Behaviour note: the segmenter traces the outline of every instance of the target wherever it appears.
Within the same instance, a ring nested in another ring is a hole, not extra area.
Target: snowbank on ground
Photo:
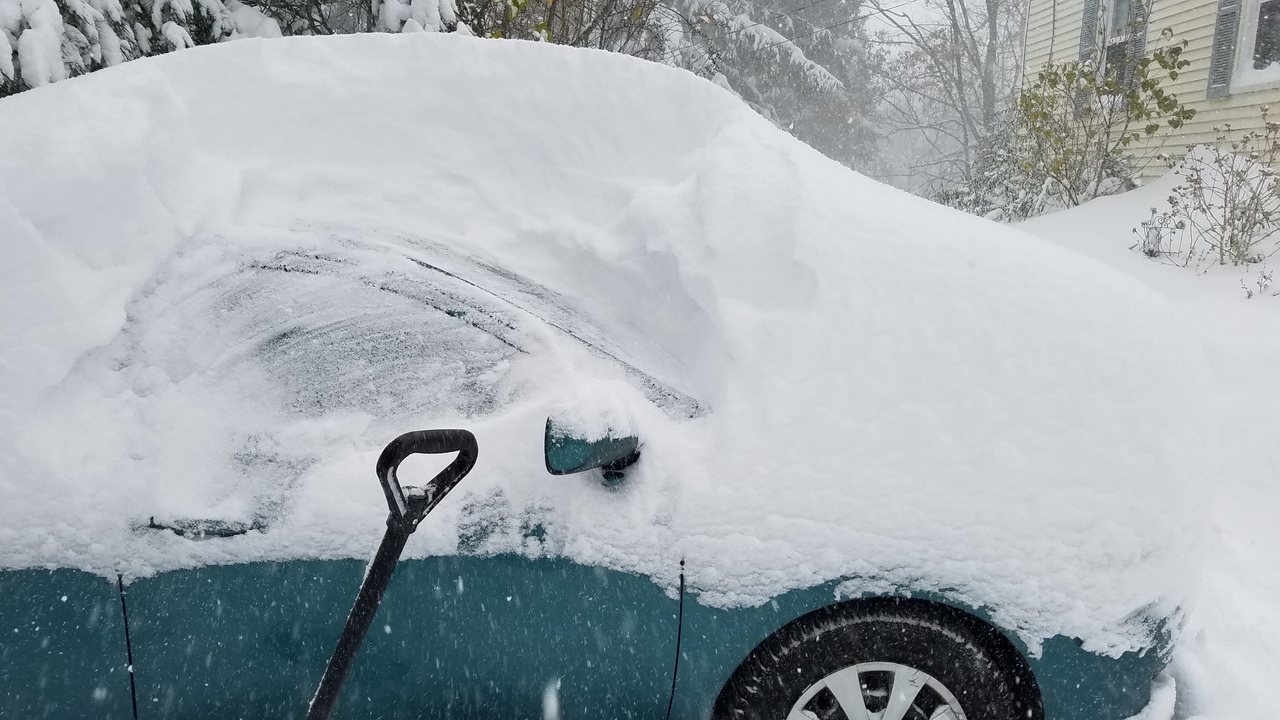
[[[1257,293],[1257,279],[1263,267],[1206,266],[1195,270],[1148,258],[1131,247],[1137,239],[1132,230],[1150,217],[1151,207],[1163,212],[1176,176],[1168,175],[1145,187],[1123,195],[1095,200],[1081,207],[1024,222],[1020,228],[1090,256],[1136,278],[1170,298],[1185,326],[1199,337],[1208,360],[1212,400],[1201,425],[1216,433],[1219,450],[1205,479],[1213,540],[1202,587],[1188,613],[1186,628],[1171,670],[1179,679],[1179,717],[1228,718],[1269,718],[1275,683],[1280,676],[1280,530],[1280,443],[1275,441],[1280,422],[1280,386],[1274,371],[1280,361],[1280,299],[1274,286]]]
[[[1082,638],[1090,650],[1120,652],[1145,642],[1144,616],[1174,614],[1195,582],[1199,508],[1189,488],[1201,472],[1199,349],[1182,338],[1165,301],[1122,275],[1015,231],[930,204],[847,171],[769,125],[725,91],[683,72],[605,53],[437,35],[251,40],[128,64],[0,102],[0,427],[0,567],[61,565],[137,575],[203,563],[310,557],[366,557],[378,540],[385,511],[371,469],[381,445],[403,430],[460,424],[476,431],[481,449],[477,468],[410,541],[408,555],[476,550],[545,552],[646,574],[670,589],[683,556],[692,588],[707,604],[757,604],[784,590],[851,576],[843,591],[940,590],[985,607],[1030,642],[1059,633]],[[542,423],[583,384],[641,433],[645,456],[618,491],[589,477],[548,477],[541,464]],[[194,542],[144,528],[150,518],[214,518],[256,525],[246,536]],[[484,331],[473,352],[433,337]]]

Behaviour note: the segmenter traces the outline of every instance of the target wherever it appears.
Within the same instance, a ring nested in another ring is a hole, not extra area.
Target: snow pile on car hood
[[[1164,301],[1124,277],[1019,232],[944,209],[851,173],[775,129],[723,90],[682,72],[606,53],[436,35],[251,40],[132,63],[0,102],[0,566],[56,565],[136,575],[205,563],[312,557],[366,557],[376,544],[386,512],[371,469],[380,447],[399,432],[426,427],[469,426],[480,440],[480,463],[408,544],[407,556],[464,551],[549,553],[645,574],[670,589],[685,557],[691,586],[707,604],[757,604],[782,591],[845,577],[842,593],[931,589],[983,606],[1030,642],[1059,633],[1082,638],[1091,650],[1122,651],[1145,642],[1144,617],[1173,614],[1193,585],[1199,517],[1189,486],[1201,472],[1197,348],[1182,339]],[[617,490],[589,476],[550,478],[542,468],[542,427],[549,410],[564,407],[621,418],[643,438],[643,458]],[[196,542],[149,526],[189,527],[199,519],[245,534]]]

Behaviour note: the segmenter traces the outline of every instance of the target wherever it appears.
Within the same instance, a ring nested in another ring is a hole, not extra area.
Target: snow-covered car
[[[302,718],[387,518],[373,460],[392,437],[421,428],[466,427],[480,444],[477,465],[412,535],[339,703],[337,717],[756,718],[1119,720],[1172,708],[1172,682],[1160,676],[1198,572],[1196,498],[1185,489],[1200,471],[1196,348],[1182,338],[1164,301],[1117,274],[1010,229],[941,208],[853,174],[780,132],[711,82],[614,54],[426,35],[246,41],[129,64],[0,102],[0,322],[0,619],[0,713],[7,717]],[[561,442],[600,452],[577,474],[547,455]],[[406,478],[431,476],[429,461],[414,455],[401,468]]]

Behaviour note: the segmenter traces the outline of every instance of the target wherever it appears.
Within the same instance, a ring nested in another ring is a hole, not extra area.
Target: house
[[[1175,41],[1189,41],[1183,56],[1192,63],[1174,80],[1162,85],[1198,114],[1178,130],[1165,130],[1135,149],[1138,155],[1147,159],[1144,175],[1150,178],[1164,173],[1164,165],[1152,157],[1158,152],[1181,155],[1188,145],[1211,142],[1217,136],[1214,127],[1229,123],[1234,130],[1262,129],[1260,106],[1273,106],[1272,121],[1280,121],[1280,0],[1146,0],[1118,0],[1108,5],[1108,0],[1028,0],[1027,28],[1024,40],[1024,77],[1031,77],[1046,63],[1095,57],[1109,63],[1142,54],[1148,45],[1160,42],[1163,29],[1172,29]]]

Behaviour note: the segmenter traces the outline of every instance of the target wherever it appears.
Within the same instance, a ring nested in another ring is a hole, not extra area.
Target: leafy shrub
[[[1168,30],[1162,33],[1163,43],[1131,62],[1102,64],[1096,60],[1048,63],[1022,88],[1006,125],[983,145],[971,177],[935,195],[940,201],[972,212],[1007,221],[1016,221],[1054,209],[1076,206],[1096,197],[1131,189],[1142,166],[1130,150],[1134,142],[1152,137],[1166,128],[1179,128],[1196,113],[1163,88],[1164,80],[1175,80],[1190,63],[1182,57],[1187,41],[1174,42]]]
[[[1131,188],[1133,176],[1141,169],[1128,148],[1136,141],[1156,135],[1165,127],[1178,128],[1195,115],[1195,109],[1188,108],[1161,87],[1164,80],[1177,80],[1180,71],[1190,64],[1181,55],[1187,44],[1186,40],[1158,47],[1129,64],[1114,64],[1097,73],[1092,62],[1083,63],[1076,61],[1046,65],[1019,95],[1017,110],[1023,142],[1022,171],[1030,177],[1047,181],[1065,206],[1070,207],[1100,196]],[[1171,33],[1166,30],[1161,37],[1171,41]]]

